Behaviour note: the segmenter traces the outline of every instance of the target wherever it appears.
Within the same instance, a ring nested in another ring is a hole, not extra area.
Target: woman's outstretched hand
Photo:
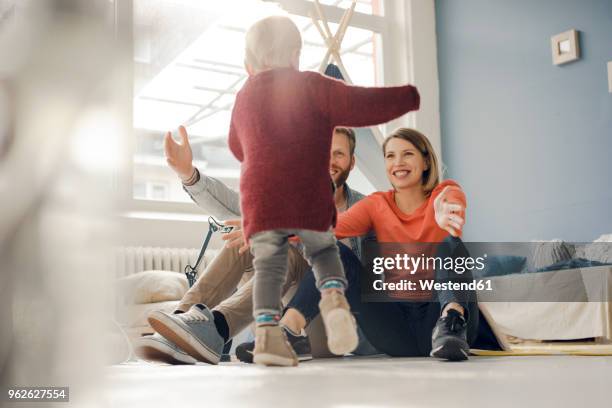
[[[452,201],[451,194],[458,192],[464,194],[460,188],[452,186],[446,186],[434,201],[435,220],[440,228],[449,232],[454,237],[458,237],[461,233],[462,228],[465,223],[464,216],[465,208],[462,204]]]
[[[246,242],[244,238],[242,227],[242,219],[225,220],[223,224],[234,226],[234,230],[226,234],[221,235],[222,240],[226,241],[226,247],[229,248],[239,247],[239,255],[245,252],[249,249],[249,245]]]
[[[180,143],[176,142],[172,136],[172,132],[167,132],[164,139],[164,149],[168,165],[172,168],[182,180],[189,180],[195,170],[192,163],[193,159],[192,151],[189,143],[187,131],[184,126],[180,126],[178,129],[181,141]]]

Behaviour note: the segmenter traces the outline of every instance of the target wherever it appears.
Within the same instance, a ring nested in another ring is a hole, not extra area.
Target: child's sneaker
[[[303,329],[298,335],[288,328],[281,325],[289,343],[296,354],[299,362],[312,360],[311,346],[307,335]],[[253,351],[255,347],[255,341],[243,343],[237,346],[235,350],[236,357],[242,362],[251,364],[253,361]]]
[[[358,346],[358,338],[355,320],[344,294],[337,291],[334,291],[322,296],[319,306],[320,311],[324,324],[328,340],[328,346],[330,351],[337,355],[344,355],[353,351]]]
[[[282,328],[276,324],[272,326],[260,326],[256,328],[255,348],[253,354],[253,363],[269,366],[298,366],[298,360],[297,355],[289,343]]]

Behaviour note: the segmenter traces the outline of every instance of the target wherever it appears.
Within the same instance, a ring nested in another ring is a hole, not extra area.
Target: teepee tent
[[[318,0],[314,0],[314,10],[310,15],[313,23],[324,40],[328,48],[326,53],[319,67],[319,72],[332,77],[343,80],[348,83],[353,84],[341,57],[341,44],[358,0],[353,0],[351,6],[344,12],[336,33],[332,34],[327,20]],[[381,150],[381,145],[384,138],[378,127],[356,128],[357,147],[355,154],[359,169],[377,190],[389,185],[384,169]],[[335,64],[331,63],[332,59]]]

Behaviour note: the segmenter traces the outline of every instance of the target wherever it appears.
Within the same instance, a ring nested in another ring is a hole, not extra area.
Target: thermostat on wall
[[[574,61],[580,58],[579,35],[577,30],[574,29],[555,35],[551,39],[552,57],[554,65],[559,65]]]

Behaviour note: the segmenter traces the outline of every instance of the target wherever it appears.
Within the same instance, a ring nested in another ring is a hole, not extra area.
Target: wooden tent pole
[[[356,4],[356,0],[352,4],[350,8],[345,11],[343,15],[338,29],[334,37],[333,41],[336,48],[334,51],[338,50],[337,51],[339,55],[341,43],[349,23],[353,11]],[[328,43],[328,48],[320,66],[319,72],[324,72],[327,65],[332,54],[332,48]],[[340,57],[340,55],[337,56]]]
[[[356,6],[357,0],[353,0],[350,8],[346,10],[342,17],[336,34],[333,37],[332,35],[318,0],[314,0],[315,9],[321,22],[319,22],[314,13],[309,13],[314,25],[325,42],[328,48],[324,58],[321,63],[319,68],[319,72],[324,72],[331,56],[335,60],[342,75],[346,83],[352,85],[353,83],[341,59],[340,51],[340,47],[349,25],[350,20],[352,17]],[[384,140],[384,136],[378,127],[374,126],[369,127],[376,140],[381,144]]]

